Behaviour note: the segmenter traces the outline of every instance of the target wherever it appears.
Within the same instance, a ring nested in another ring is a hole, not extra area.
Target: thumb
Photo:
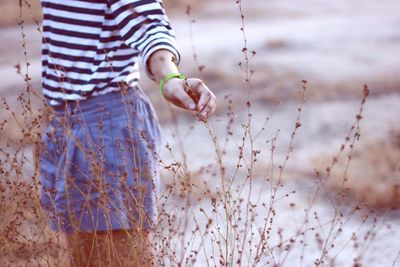
[[[170,85],[164,89],[164,95],[167,99],[168,100],[175,105],[188,110],[195,110],[196,106],[195,102],[193,100],[188,94],[185,90],[185,84],[183,80],[173,81],[176,83],[170,83],[174,80],[172,79],[168,85]]]
[[[176,97],[182,105],[182,107],[189,110],[193,110],[196,108],[196,104],[195,103],[189,95],[184,89],[184,87],[182,87],[181,90],[176,90]]]

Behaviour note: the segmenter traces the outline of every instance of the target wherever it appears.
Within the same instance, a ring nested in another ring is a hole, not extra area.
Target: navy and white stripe
[[[147,75],[150,79],[154,79],[146,64],[149,57],[153,52],[159,49],[169,49],[174,55],[179,63],[180,55],[176,44],[175,35],[163,8],[161,0],[41,0],[43,13],[42,76],[42,92],[52,106],[61,103],[65,100],[85,99],[93,95],[97,95],[119,90],[119,83],[124,81],[131,84],[137,83],[140,77],[139,72],[139,57]]]

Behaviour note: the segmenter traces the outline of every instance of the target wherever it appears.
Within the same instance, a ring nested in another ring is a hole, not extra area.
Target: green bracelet
[[[170,73],[166,75],[160,80],[160,89],[162,96],[163,94],[164,86],[167,81],[173,78],[186,79],[186,77],[181,73]]]

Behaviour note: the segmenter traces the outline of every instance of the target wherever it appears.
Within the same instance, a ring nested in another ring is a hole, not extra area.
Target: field
[[[157,86],[142,75],[141,84],[152,101],[163,128],[163,146],[160,165],[162,185],[157,204],[159,224],[152,237],[160,265],[175,266],[400,266],[400,233],[397,226],[400,219],[400,127],[398,123],[400,107],[400,34],[398,30],[400,5],[396,0],[338,1],[238,1],[188,1],[172,1],[164,0],[183,57],[180,68],[185,74],[202,78],[218,97],[218,110],[207,123],[198,122],[194,115],[172,106],[161,97]],[[20,10],[17,0],[2,1],[0,21],[0,73],[2,77],[0,127],[0,266],[69,266],[64,236],[49,229],[46,216],[40,208],[38,197],[37,141],[47,122],[48,113],[43,107],[43,98],[40,91],[40,13],[38,1],[22,1],[24,22],[18,26]]]

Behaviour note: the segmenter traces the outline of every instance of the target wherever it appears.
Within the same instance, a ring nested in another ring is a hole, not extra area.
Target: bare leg
[[[155,266],[154,252],[149,240],[149,236],[148,232],[133,230],[111,230],[109,231],[104,231],[87,233],[77,232],[66,235],[68,244],[71,254],[72,266],[76,267],[87,266],[105,267],[112,266],[124,266],[134,267],[139,266]]]

